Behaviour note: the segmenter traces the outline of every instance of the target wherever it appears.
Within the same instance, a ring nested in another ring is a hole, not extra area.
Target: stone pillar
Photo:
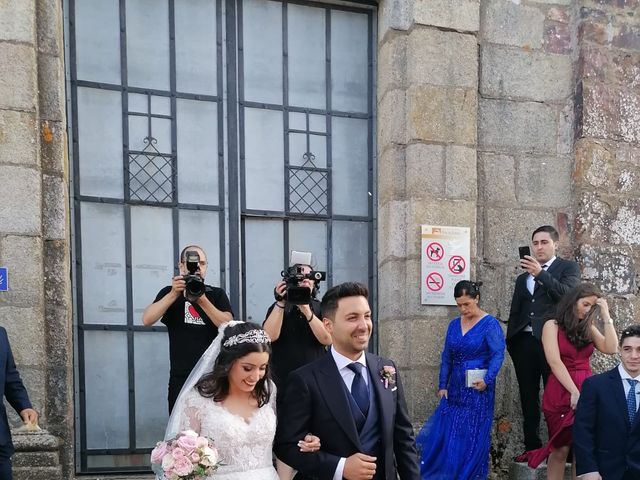
[[[64,439],[63,468],[66,475],[72,474],[73,456],[72,333],[71,310],[68,175],[64,86],[64,53],[62,29],[62,4],[55,0],[0,1],[0,65],[4,66],[0,81],[0,176],[3,182],[3,191],[12,193],[3,197],[0,206],[0,264],[9,268],[9,292],[0,292],[0,324],[7,328],[16,362],[35,408],[41,413],[41,425]],[[50,442],[43,442],[43,456],[50,450]],[[11,419],[14,426],[20,422],[14,414]],[[62,478],[57,474],[47,478]]]
[[[640,238],[640,66],[640,18],[636,15],[640,6],[638,0],[616,0],[596,1],[582,0],[581,5],[581,22],[579,26],[579,57],[577,105],[578,135],[576,146],[574,198],[576,217],[576,237],[584,278],[595,282],[608,296],[618,331],[628,324],[638,322],[636,315],[640,306],[638,295],[638,270]],[[595,362],[597,369],[604,369],[616,362],[614,357],[598,356]]]
[[[485,309],[507,321],[515,279],[521,272],[518,263],[518,246],[528,244],[533,230],[542,224],[556,225],[561,234],[561,256],[574,258],[570,235],[571,178],[574,130],[573,114],[575,27],[577,13],[571,6],[571,0],[516,2],[505,0],[486,0],[481,2],[480,41],[480,66],[478,128],[478,228],[479,234],[478,277],[483,283]],[[522,445],[521,412],[515,376],[510,358],[507,353],[497,388],[496,417],[492,446],[493,472],[506,472],[513,457],[521,453]]]
[[[475,0],[386,0],[380,2],[378,48],[378,232],[378,328],[380,352],[398,363],[405,387],[410,414],[416,426],[420,426],[435,407],[440,353],[448,321],[456,314],[453,308],[421,305],[420,227],[423,223],[471,227],[472,235],[471,257],[476,257],[476,119],[477,111],[479,2]]]

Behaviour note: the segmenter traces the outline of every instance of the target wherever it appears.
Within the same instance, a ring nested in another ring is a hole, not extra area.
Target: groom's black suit
[[[277,457],[300,472],[296,478],[314,478],[320,480],[332,480],[340,458],[347,458],[356,453],[364,453],[361,444],[346,387],[332,355],[329,353],[322,358],[296,370],[289,375],[287,389],[279,413],[278,424],[274,447]],[[401,382],[397,373],[395,384],[384,385],[380,373],[384,366],[396,367],[391,361],[366,352],[366,360],[373,397],[377,401],[381,444],[380,445],[375,479],[396,479],[398,473],[401,480],[420,480],[419,470],[412,427],[408,415]],[[309,433],[319,436],[321,443],[320,451],[311,453],[300,453],[297,442]]]

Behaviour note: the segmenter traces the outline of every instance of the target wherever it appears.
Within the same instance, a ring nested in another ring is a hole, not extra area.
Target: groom
[[[289,375],[286,393],[281,406],[274,447],[276,456],[299,471],[295,479],[312,478],[324,480],[396,479],[398,474],[401,480],[419,480],[419,470],[412,426],[408,416],[401,382],[392,361],[366,352],[372,330],[371,311],[368,302],[368,289],[360,283],[348,282],[332,287],[323,297],[321,307],[324,324],[334,340],[330,352],[322,358],[296,370]],[[319,437],[322,445],[318,452],[300,453],[297,442],[310,432]]]

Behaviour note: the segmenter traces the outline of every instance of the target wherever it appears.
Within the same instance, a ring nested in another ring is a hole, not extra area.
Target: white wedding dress
[[[278,476],[272,462],[272,448],[276,427],[275,400],[275,390],[272,394],[269,404],[257,409],[248,421],[241,417],[226,410],[222,405],[200,395],[193,387],[184,397],[184,410],[180,419],[180,430],[190,429],[212,440],[218,452],[222,464],[213,475],[207,478],[213,480],[278,480]]]

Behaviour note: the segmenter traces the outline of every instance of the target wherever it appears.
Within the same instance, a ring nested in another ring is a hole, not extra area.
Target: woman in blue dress
[[[421,452],[421,479],[426,480],[467,480],[486,479],[488,475],[489,452],[494,408],[496,378],[503,362],[505,345],[503,332],[496,318],[481,310],[479,306],[479,284],[465,280],[457,283],[454,289],[454,296],[461,316],[452,320],[449,325],[442,354],[438,392],[440,399],[439,405],[420,431],[416,440]],[[486,370],[483,379],[478,369]],[[471,377],[467,388],[467,374]]]

